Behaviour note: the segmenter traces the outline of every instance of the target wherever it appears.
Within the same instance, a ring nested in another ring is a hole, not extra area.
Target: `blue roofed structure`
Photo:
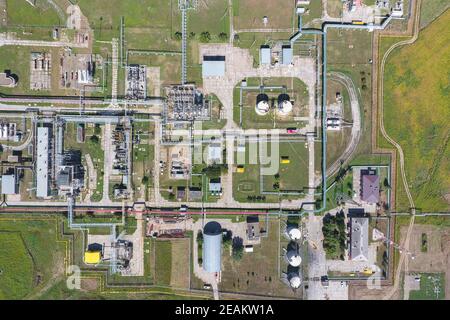
[[[17,194],[17,185],[15,179],[15,175],[3,175],[1,178],[1,194],[9,195],[12,194]]]
[[[214,221],[210,221],[204,226],[203,233],[203,268],[205,271],[213,273],[221,271],[221,264],[222,242],[222,230],[221,226],[218,222]]]
[[[260,49],[260,64],[270,64],[271,62],[271,48],[267,45],[262,45]]]
[[[288,65],[292,63],[293,55],[293,50],[291,46],[289,45],[283,45],[282,48],[282,64],[284,65]]]
[[[202,73],[203,78],[210,77],[221,77],[225,75],[225,56],[203,56]]]

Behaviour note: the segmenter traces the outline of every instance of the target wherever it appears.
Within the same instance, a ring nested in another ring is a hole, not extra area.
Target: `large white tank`
[[[287,115],[292,111],[293,107],[292,103],[290,101],[286,100],[279,104],[279,106],[278,110],[279,114],[283,115]]]
[[[264,101],[260,101],[256,106],[255,110],[258,115],[266,115],[269,111],[269,107],[270,109],[268,102]]]
[[[265,115],[269,112],[270,108],[269,102],[268,104],[269,99],[267,95],[263,93],[260,94],[258,94],[256,101],[256,103],[255,110],[258,115]]]
[[[288,94],[283,93],[278,96],[278,106],[277,110],[280,115],[285,116],[292,112],[293,106],[290,100],[290,98]]]
[[[302,239],[301,238],[301,232],[298,228],[294,227],[288,227],[286,231],[286,233],[289,238],[290,239],[294,241]]]
[[[290,276],[289,282],[291,287],[295,289],[299,288],[302,282],[300,277],[296,274],[294,274]]]
[[[288,262],[291,266],[296,267],[300,266],[302,259],[295,250],[291,250],[286,253],[286,258]]]

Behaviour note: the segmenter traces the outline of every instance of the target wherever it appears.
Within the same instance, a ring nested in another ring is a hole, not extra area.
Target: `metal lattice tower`
[[[182,57],[181,80],[182,85],[186,84],[187,80],[187,10],[192,9],[196,9],[197,5],[197,0],[178,0],[178,7],[181,12],[182,26]]]

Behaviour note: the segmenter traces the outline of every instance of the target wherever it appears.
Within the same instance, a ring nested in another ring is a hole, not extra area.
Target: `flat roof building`
[[[271,62],[271,48],[267,45],[263,45],[260,49],[260,63],[261,65],[266,64],[270,64]]]
[[[214,163],[218,164],[222,163],[222,148],[220,144],[221,143],[211,143],[208,147],[208,154],[207,163],[209,164]]]
[[[219,178],[215,178],[217,179],[211,179],[209,183],[209,189],[210,193],[220,193],[222,191],[221,184],[221,179]]]
[[[353,217],[349,219],[351,224],[350,243],[350,259],[356,261],[368,261],[368,231],[369,219],[366,217]]]
[[[225,56],[203,56],[202,73],[203,78],[210,77],[221,77],[225,75]]]
[[[1,178],[1,194],[9,195],[12,194],[17,194],[17,185],[15,179],[15,175],[3,175]]]
[[[284,65],[288,65],[292,63],[293,57],[293,50],[291,46],[289,45],[283,45],[282,48],[282,64]]]
[[[37,127],[37,143],[36,176],[36,197],[48,197],[49,193],[48,182],[49,160],[49,128],[45,127]]]

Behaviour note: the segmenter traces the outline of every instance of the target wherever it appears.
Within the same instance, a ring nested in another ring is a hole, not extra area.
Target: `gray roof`
[[[212,192],[220,192],[222,188],[221,187],[221,183],[220,178],[216,179],[211,179],[209,185],[209,191]]]
[[[220,224],[214,221],[210,221],[205,225],[203,233],[203,269],[208,272],[221,272],[221,267],[222,233]]]
[[[359,217],[357,218],[351,218],[351,230],[350,241],[351,239],[350,248],[350,259],[360,261],[368,261],[368,231],[369,219],[366,217]]]
[[[363,174],[363,172],[361,172],[362,176],[361,177],[362,180],[361,185],[361,200],[362,200],[369,203],[378,203],[379,201],[379,192],[380,194],[379,186],[379,176],[375,174]]]
[[[260,64],[270,64],[271,60],[271,48],[267,46],[262,46],[260,49]]]
[[[17,193],[15,180],[15,176],[13,175],[3,175],[1,179],[1,193],[4,194],[15,194]]]
[[[287,65],[291,64],[292,63],[293,55],[293,50],[291,46],[283,46],[282,49],[282,64]]]
[[[221,163],[222,161],[222,149],[221,145],[217,143],[213,143],[208,146],[208,156],[207,161],[208,163],[211,162]]]
[[[224,76],[225,74],[225,56],[203,56],[202,73],[203,78],[207,77],[217,77]]]
[[[48,173],[49,163],[48,165],[49,157],[48,153],[49,151],[49,129],[46,127],[37,127],[37,150],[36,173],[36,197],[47,197],[49,193],[48,186]]]

